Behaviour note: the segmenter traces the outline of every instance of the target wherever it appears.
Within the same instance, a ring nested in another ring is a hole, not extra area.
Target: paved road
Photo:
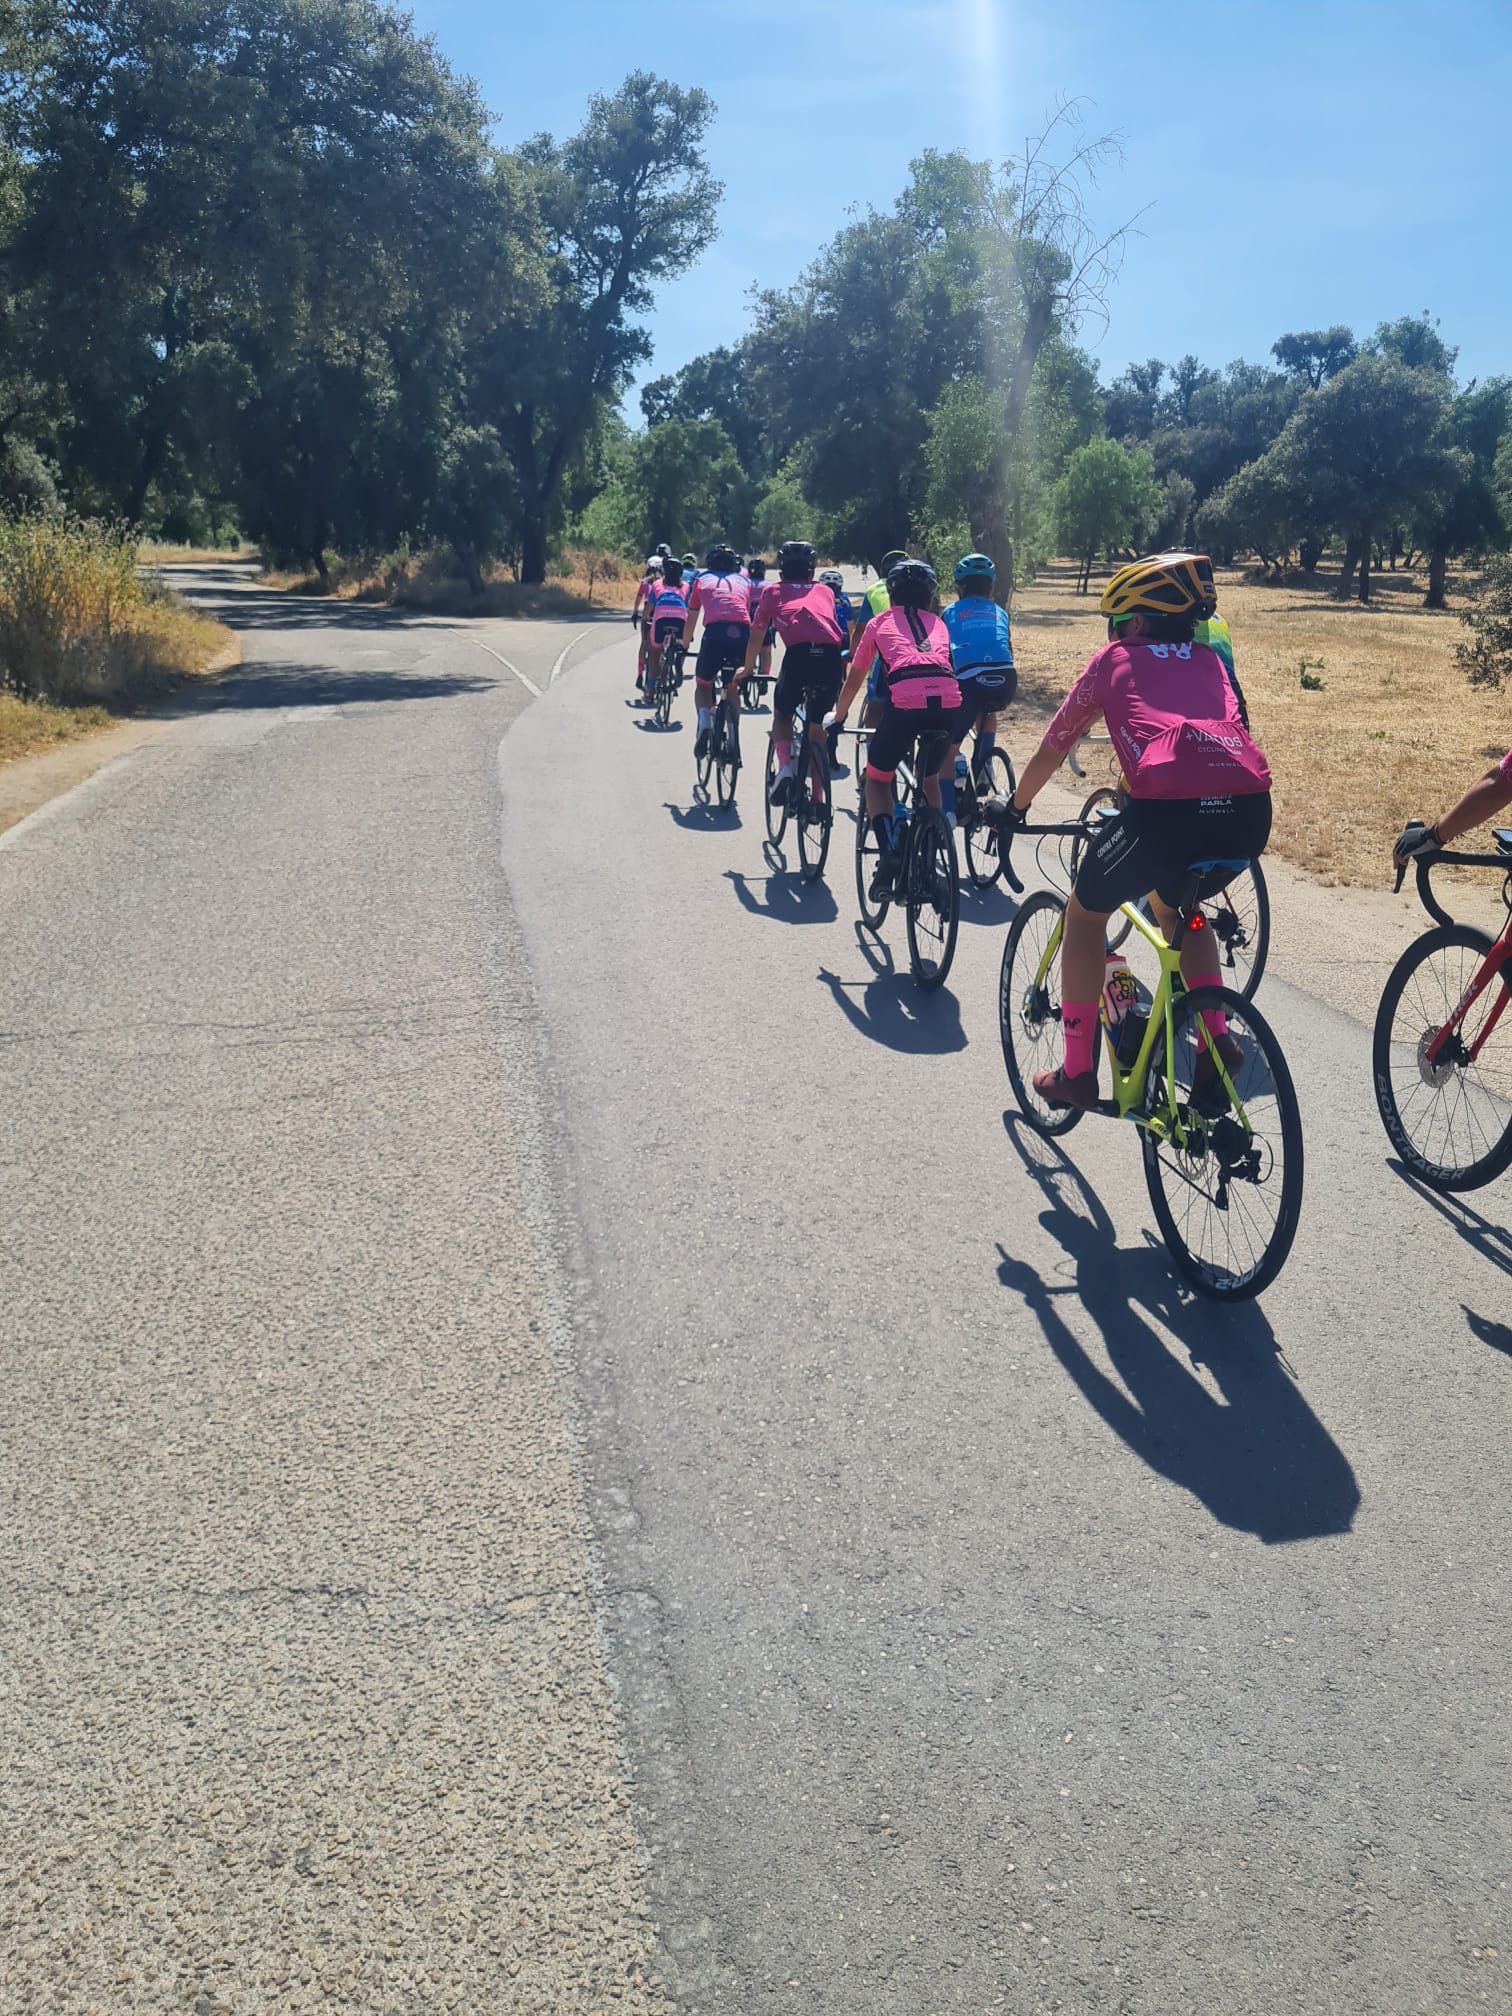
[[[3,1063],[12,1279],[28,1322],[7,1386],[20,1534],[5,1651],[20,1667],[27,1838],[52,1846],[52,1898],[77,1897],[96,1841],[151,1834],[124,1910],[178,1952],[177,1894],[208,1967],[240,1925],[257,1944],[305,1889],[259,1862],[280,1797],[323,1818],[346,1782],[348,1896],[316,1855],[359,2006],[403,2008],[401,1967],[462,2007],[595,2009],[613,1969],[662,1970],[687,2010],[1467,2011],[1508,2006],[1508,1599],[1502,1571],[1511,1252],[1497,1187],[1450,1210],[1391,1174],[1367,1088],[1365,1031],[1280,981],[1265,988],[1308,1106],[1306,1220],[1285,1276],[1258,1308],[1218,1313],[1179,1294],[1152,1225],[1133,1140],[1087,1123],[1057,1154],[1007,1114],[993,1003],[1005,900],[969,912],[950,989],[928,1002],[856,938],[845,848],[814,892],[765,859],[753,777],[735,821],[692,806],[689,734],[658,735],[629,710],[629,637],[606,625],[551,672],[574,627],[443,627],[258,600],[248,690],[0,851],[0,934],[22,950]],[[567,1611],[542,1784],[512,1766],[548,1633],[500,1601],[514,1587]],[[648,1957],[599,1661],[608,1648],[662,1942]],[[558,1936],[585,1969],[557,1999],[528,1927],[559,1924],[550,1885],[614,1904],[602,1945],[569,1912]],[[581,1413],[601,1575],[596,1636],[566,1433],[539,1395]],[[596,1789],[529,1869],[524,1801],[573,1797],[574,1772]],[[567,1296],[562,1388],[528,1342]],[[442,1853],[425,1826],[425,1744],[444,1776]],[[611,1845],[585,1890],[571,1872],[604,1827]],[[31,1904],[54,1965],[68,1920]],[[514,1448],[510,1380],[539,1410]],[[394,1958],[363,1945],[376,1895]],[[143,1655],[170,1647],[170,1681],[157,1695]],[[550,1503],[528,1508],[538,1449]]]

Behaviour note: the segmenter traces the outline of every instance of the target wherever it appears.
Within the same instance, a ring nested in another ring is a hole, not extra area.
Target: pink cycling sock
[[[792,763],[792,739],[776,738],[775,747],[779,767],[790,767]]]
[[[1209,1009],[1201,1011],[1202,1018],[1209,1032],[1215,1039],[1228,1034],[1228,1025],[1226,1013],[1221,1009]]]
[[[1080,1076],[1094,1069],[1094,1043],[1097,1026],[1098,1003],[1065,1001],[1062,1005],[1062,1024],[1065,1043],[1064,1071],[1068,1078]]]

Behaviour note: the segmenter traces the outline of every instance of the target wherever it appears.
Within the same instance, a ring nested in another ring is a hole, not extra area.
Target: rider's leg
[[[974,765],[977,775],[981,774],[995,746],[998,723],[998,714],[996,710],[986,710],[981,714],[977,726],[977,734],[974,752]]]
[[[1064,1075],[1072,1079],[1094,1070],[1098,1006],[1103,989],[1106,967],[1106,934],[1110,913],[1097,913],[1084,908],[1074,892],[1067,901],[1062,942],[1062,1024],[1065,1041]]]
[[[648,637],[645,645],[646,655],[645,688],[648,694],[653,692],[659,678],[662,654],[662,644]]]

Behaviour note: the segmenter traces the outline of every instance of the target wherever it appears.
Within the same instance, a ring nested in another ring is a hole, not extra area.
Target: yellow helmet
[[[1167,553],[1140,558],[1118,570],[1105,586],[1099,605],[1103,616],[1124,617],[1139,611],[1205,618],[1216,612],[1217,598],[1211,561],[1207,556],[1188,553]]]

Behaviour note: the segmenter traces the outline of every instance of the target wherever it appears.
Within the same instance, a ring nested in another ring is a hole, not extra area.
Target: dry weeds
[[[1324,589],[1249,586],[1237,572],[1220,577],[1220,606],[1233,631],[1236,660],[1257,736],[1274,774],[1276,818],[1270,849],[1329,884],[1380,884],[1386,876],[1390,842],[1410,815],[1435,816],[1512,744],[1506,701],[1470,690],[1451,653],[1464,633],[1455,613],[1422,610],[1423,581],[1404,574],[1376,576],[1377,602],[1369,608],[1335,602]],[[1020,702],[1041,717],[1057,704],[1106,633],[1094,599],[1073,594],[1070,575],[1053,570],[1014,601],[1015,653],[1020,665]],[[1014,757],[1028,754],[1028,737],[1009,721]],[[1300,677],[1304,659],[1323,688],[1306,691]]]
[[[43,701],[24,700],[0,688],[0,762],[37,752],[111,724],[112,716],[101,706],[62,707]]]

